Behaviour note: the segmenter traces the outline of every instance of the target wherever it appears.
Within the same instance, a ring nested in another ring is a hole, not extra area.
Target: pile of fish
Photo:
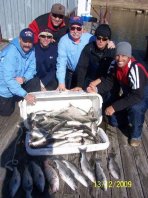
[[[22,184],[23,189],[26,193],[26,198],[31,198],[32,196],[33,185],[35,185],[40,192],[44,191],[46,181],[48,182],[50,190],[50,194],[56,193],[60,188],[60,181],[59,176],[70,187],[74,191],[78,189],[78,182],[79,182],[85,187],[89,187],[89,183],[92,182],[99,182],[103,185],[99,186],[105,191],[107,190],[107,179],[98,159],[95,163],[95,168],[91,167],[89,162],[87,158],[86,151],[87,148],[83,148],[85,149],[80,149],[81,158],[80,159],[80,164],[81,170],[74,164],[73,163],[68,161],[61,157],[60,158],[56,157],[53,157],[49,159],[47,157],[47,159],[43,161],[43,171],[41,168],[36,162],[32,161],[27,165],[24,166],[23,174],[22,175],[22,179],[17,167],[14,167],[13,173],[9,184],[9,188],[10,196],[13,198]],[[110,155],[108,163],[108,166],[110,174],[116,179],[120,179],[120,170],[118,165],[116,161],[115,160],[115,155]]]
[[[62,146],[70,146],[79,145],[90,144],[99,143],[100,139],[97,130],[98,130],[97,123],[98,120],[92,107],[91,107],[89,111],[87,112],[81,109],[70,104],[69,106],[63,109],[61,109],[57,111],[38,111],[34,113],[30,113],[28,116],[28,121],[30,137],[29,146],[33,148],[52,148]]]

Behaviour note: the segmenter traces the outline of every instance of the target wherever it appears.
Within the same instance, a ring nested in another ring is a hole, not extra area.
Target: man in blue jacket
[[[41,31],[38,36],[39,37],[39,41],[38,44],[35,45],[35,52],[37,68],[37,75],[39,78],[41,82],[41,87],[43,91],[50,90],[54,90],[57,88],[56,69],[57,51],[57,44],[52,42],[53,36],[53,35],[50,30],[46,28],[46,29],[41,30]]]
[[[58,46],[58,51],[57,66],[56,64],[57,69],[56,76],[57,74],[58,84],[59,82],[58,88],[60,91],[64,91],[66,88],[69,89],[75,87],[74,81],[74,72],[80,56],[82,50],[85,46],[85,45],[89,43],[93,37],[94,36],[88,33],[83,33],[83,20],[79,17],[75,16],[77,17],[71,17],[69,22],[70,24],[70,32],[63,36],[60,40]]]
[[[33,42],[34,36],[32,31],[28,28],[21,30],[19,38],[16,38],[1,52],[0,57],[0,115],[4,116],[8,116],[12,114],[15,108],[15,104],[16,100],[24,98],[28,103],[33,104],[35,103],[35,96],[31,94],[28,93],[34,91],[39,91],[40,89],[40,85],[39,80],[36,76],[35,78],[36,70],[36,65],[35,54],[33,46]]]

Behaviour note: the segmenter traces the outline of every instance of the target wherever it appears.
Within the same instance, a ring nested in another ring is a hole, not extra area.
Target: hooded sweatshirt
[[[19,96],[24,97],[28,94],[27,93],[16,80],[16,77],[24,77],[26,82],[29,80],[33,78],[36,73],[36,64],[34,48],[32,48],[29,52],[25,53],[21,47],[18,38],[15,38],[0,54],[0,96],[7,98],[12,97],[15,95]]]

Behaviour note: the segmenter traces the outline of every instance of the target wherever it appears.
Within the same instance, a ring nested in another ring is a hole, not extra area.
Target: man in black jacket
[[[100,25],[99,25],[95,32],[96,40],[96,41],[90,43],[85,46],[82,52],[78,63],[76,69],[75,73],[76,77],[76,87],[72,90],[79,91],[83,89],[84,89],[84,91],[91,81],[93,81],[99,77],[99,78],[104,77],[106,77],[107,71],[109,67],[111,62],[114,58],[115,54],[115,49],[109,48],[108,49],[108,44],[111,38],[111,31],[110,27],[106,24],[102,24]]]
[[[114,122],[114,126],[119,126],[119,115],[120,117],[120,121],[122,116],[122,123],[125,119],[123,111],[127,110],[127,117],[129,122],[131,126],[130,143],[131,146],[139,146],[140,144],[143,124],[144,122],[144,117],[145,113],[148,108],[148,73],[143,65],[139,63],[133,58],[131,56],[132,51],[131,46],[128,42],[119,42],[116,47],[116,53],[115,60],[111,63],[108,74],[106,79],[101,79],[99,84],[97,86],[93,86],[93,84],[90,84],[86,91],[91,92],[96,92],[103,94],[111,90],[114,85],[117,84],[120,86],[120,95],[114,98],[114,100],[106,107],[105,112],[107,116],[111,117]]]

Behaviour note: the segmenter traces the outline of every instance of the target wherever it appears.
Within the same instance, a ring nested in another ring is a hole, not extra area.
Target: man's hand
[[[15,78],[16,80],[19,84],[23,84],[25,80],[25,78],[23,77],[17,77]]]
[[[67,90],[65,86],[65,84],[59,84],[59,87],[58,85],[57,90],[62,91],[66,91]]]
[[[44,87],[41,87],[41,91],[46,91],[48,90]]]
[[[87,92],[90,93],[97,93],[97,91],[96,87],[90,86],[92,87],[88,86],[90,87],[87,87]]]
[[[83,89],[80,87],[76,87],[70,90],[74,91],[81,91]]]
[[[105,110],[105,114],[109,116],[110,116],[114,115],[112,114],[115,113],[115,111],[113,107],[111,106],[107,107]]]
[[[113,41],[108,41],[108,49],[114,49],[115,47],[115,45]]]
[[[36,100],[36,97],[32,94],[28,94],[24,97],[27,102],[27,103],[31,104],[35,104]]]
[[[95,87],[101,83],[101,79],[97,79],[93,81],[88,85],[91,87]]]

